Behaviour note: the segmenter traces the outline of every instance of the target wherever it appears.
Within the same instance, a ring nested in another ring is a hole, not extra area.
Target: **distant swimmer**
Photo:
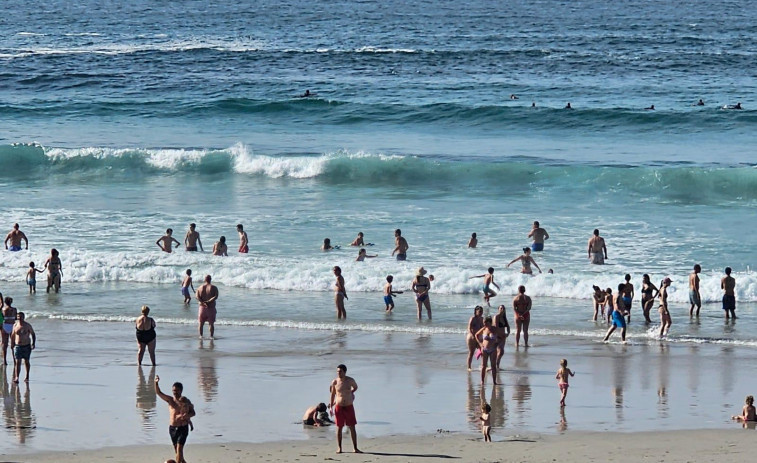
[[[734,320],[737,318],[735,314],[736,301],[735,298],[735,280],[731,275],[732,269],[726,266],[725,271],[726,276],[721,279],[721,288],[724,292],[724,295],[722,299],[722,307],[725,313],[725,319],[728,320],[730,314]]]
[[[246,231],[244,231],[242,224],[238,224],[236,228],[240,239],[240,245],[238,251],[240,253],[245,253],[245,254],[249,252],[248,241],[248,236]]]
[[[212,254],[215,256],[228,256],[227,249],[226,240],[226,236],[220,236],[219,241],[214,244]]]
[[[491,297],[496,297],[496,292],[490,287],[493,286],[500,290],[500,288],[494,281],[493,272],[494,274],[494,268],[489,266],[487,273],[471,277],[468,279],[479,278],[483,278],[484,280],[482,290],[485,302],[490,306],[489,302]]]
[[[308,88],[304,93],[298,96],[300,98],[307,98],[318,95],[314,92],[310,92],[310,91]]]
[[[697,103],[696,102],[696,106],[704,106],[705,104],[703,100],[704,99],[699,99]]]
[[[649,107],[643,109],[648,110],[655,110],[655,106],[654,105],[650,105]]]
[[[602,265],[607,258],[607,250],[604,238],[599,235],[599,230],[595,229],[592,236],[588,242],[588,257],[592,264]]]
[[[172,243],[175,243],[175,248],[181,245],[176,239],[172,237],[173,230],[169,227],[166,231],[166,234],[157,240],[156,243],[160,248],[163,251],[167,253],[172,253]]]
[[[539,273],[543,273],[531,255],[531,248],[525,247],[523,249],[523,253],[521,256],[517,257],[507,264],[506,268],[509,268],[510,265],[518,261],[521,261],[522,268],[521,273],[530,275],[534,274],[531,268],[532,263],[539,271]]]
[[[25,234],[19,230],[19,224],[15,223],[12,230],[8,234],[5,239],[5,249],[11,251],[16,252],[21,250],[21,241],[23,240],[25,243],[25,249],[28,250],[28,240]],[[10,240],[10,248],[8,243]]]
[[[363,232],[358,232],[357,236],[354,241],[350,243],[350,246],[363,246],[365,245],[364,240],[364,236]]]
[[[333,274],[335,275],[336,279],[334,290],[335,292],[335,302],[337,313],[337,319],[347,319],[346,312],[344,301],[348,298],[346,292],[345,285],[345,281],[340,267],[336,265],[333,269]]]
[[[527,237],[532,238],[533,242],[531,248],[534,252],[543,251],[544,247],[544,242],[550,237],[545,229],[540,227],[540,223],[538,221],[534,221],[532,228]]]
[[[570,102],[568,102],[564,108],[565,109],[573,109]]]
[[[726,105],[721,109],[734,110],[741,110],[743,109],[741,104],[740,102],[734,105]]]
[[[322,251],[326,251],[338,249],[341,247],[339,246],[332,246],[329,238],[324,238],[323,245],[322,243],[321,249]]]
[[[509,98],[511,99],[509,100],[517,100],[520,98],[514,94],[511,94]]]
[[[184,242],[186,251],[192,252],[196,252],[198,249],[198,243],[200,251],[204,251],[200,238],[200,234],[196,230],[196,223],[190,223],[189,228],[185,236]]]
[[[690,316],[696,315],[698,318],[701,307],[700,281],[699,274],[701,271],[701,266],[698,264],[694,264],[693,271],[689,276],[689,290],[690,312]],[[694,311],[696,306],[696,314]]]
[[[476,248],[477,246],[477,235],[476,233],[472,233],[467,246],[469,247],[467,248]]]
[[[534,108],[536,108],[536,106],[535,102],[532,102],[532,103],[531,107]]]
[[[359,250],[358,258],[357,256],[356,261],[362,262],[363,261],[367,258],[374,258],[379,256],[377,255],[367,255],[367,251],[363,248]]]
[[[396,260],[401,261],[406,260],[406,254],[409,246],[405,238],[401,236],[401,230],[396,228],[395,233],[395,247],[392,252],[392,256],[396,255]]]

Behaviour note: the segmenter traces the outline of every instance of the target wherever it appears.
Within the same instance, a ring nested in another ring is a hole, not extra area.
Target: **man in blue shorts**
[[[534,221],[532,229],[528,235],[529,238],[532,238],[533,242],[531,246],[532,251],[538,252],[539,251],[543,251],[544,245],[545,240],[549,239],[549,235],[545,229],[540,227],[539,221]]]
[[[12,230],[7,235],[4,242],[6,250],[12,251],[14,252],[21,251],[21,241],[23,240],[25,243],[25,249],[29,250],[28,249],[28,240],[25,234],[19,230],[19,224],[15,223]],[[9,240],[10,242],[10,247],[9,244]]]

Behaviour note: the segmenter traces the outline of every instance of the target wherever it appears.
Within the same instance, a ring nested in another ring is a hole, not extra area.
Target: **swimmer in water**
[[[653,105],[648,106],[650,107],[645,108],[645,110],[655,110],[655,106]]]
[[[573,109],[570,102],[568,102],[564,108],[565,109]]]
[[[510,100],[517,100],[520,98],[515,95],[516,94],[511,94],[510,96]]]
[[[317,95],[317,93],[312,93],[308,88],[304,93],[298,96],[300,98],[309,98],[309,97]]]
[[[365,260],[367,258],[374,258],[378,256],[376,255],[367,255],[366,249],[362,248],[359,252],[358,256],[355,261],[361,262]]]
[[[468,248],[476,248],[477,246],[477,235],[476,233],[472,233],[471,237],[469,240],[468,244]]]
[[[522,266],[521,273],[526,274],[532,275],[533,273],[531,267],[532,263],[539,271],[539,273],[543,273],[531,255],[531,248],[527,247],[523,247],[523,253],[521,256],[517,257],[507,264],[506,268],[509,268],[509,266],[517,261],[521,261]]]
[[[694,105],[699,106],[703,106],[705,105],[703,99],[699,99],[699,101]]]

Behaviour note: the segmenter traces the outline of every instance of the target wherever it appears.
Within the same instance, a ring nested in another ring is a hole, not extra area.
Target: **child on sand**
[[[567,366],[567,359],[562,359],[560,362],[560,368],[557,372],[555,377],[558,381],[558,385],[561,392],[560,406],[563,407],[565,406],[565,401],[567,394],[569,386],[569,377],[575,375]]]
[[[757,421],[757,415],[756,410],[754,406],[754,398],[751,394],[745,398],[745,404],[742,410],[742,415],[738,416],[732,416],[732,419],[741,422],[753,422]]]
[[[35,263],[30,261],[29,265],[29,269],[26,275],[26,279],[29,289],[30,294],[36,293],[36,273],[44,273],[43,271],[35,268]]]
[[[482,423],[482,433],[484,437],[484,442],[491,442],[490,429],[491,431],[490,418],[491,406],[484,402],[482,405],[481,415],[480,419]]]
[[[192,274],[191,268],[186,270],[186,276],[183,278],[181,292],[184,297],[184,303],[189,304],[191,300],[190,294],[195,292],[193,287],[191,274]],[[192,292],[188,291],[191,287]]]
[[[392,286],[393,276],[389,274],[386,278],[387,283],[384,289],[384,301],[386,305],[386,312],[389,313],[392,311],[395,306],[393,300],[393,296],[397,294],[401,294],[403,291],[393,291]]]

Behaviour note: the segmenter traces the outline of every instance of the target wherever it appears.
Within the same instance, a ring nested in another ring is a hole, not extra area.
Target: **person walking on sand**
[[[18,316],[18,312],[16,308],[12,307],[13,301],[12,297],[7,297],[3,300],[0,300],[0,307],[2,307],[2,314],[3,318],[1,335],[2,337],[2,343],[3,365],[7,365],[7,351],[10,340],[10,337],[13,331]],[[2,299],[2,294],[0,294],[0,299]]]
[[[550,237],[545,229],[540,227],[539,221],[534,221],[532,229],[527,236],[533,240],[531,247],[531,249],[535,252],[543,251],[544,247],[544,242]]]
[[[55,248],[51,249],[51,254],[46,261],[44,266],[48,271],[46,292],[49,293],[51,288],[53,288],[57,294],[60,291],[62,274],[62,262],[59,257],[59,253]]]
[[[335,304],[337,312],[337,319],[345,319],[347,318],[345,306],[344,301],[348,298],[346,292],[345,285],[345,281],[342,275],[341,269],[338,265],[333,268],[333,274],[335,275],[336,279],[334,290],[335,294]]]
[[[694,264],[693,271],[689,276],[689,300],[691,305],[690,308],[690,316],[694,316],[699,317],[699,313],[701,308],[700,279],[698,275],[701,271],[701,266],[698,264]],[[694,309],[696,306],[696,313],[694,313]]]
[[[190,223],[189,228],[186,234],[184,242],[186,251],[193,252],[197,252],[199,244],[200,251],[204,252],[201,241],[199,232],[196,231],[196,223]]]
[[[494,274],[494,267],[489,267],[486,274],[479,275],[471,277],[468,279],[480,278],[484,279],[482,290],[484,296],[484,300],[490,307],[490,298],[496,296],[496,292],[490,286],[495,286],[500,291],[500,287],[494,282],[493,272]]]
[[[605,338],[603,340],[604,342],[608,341],[611,335],[617,328],[621,328],[621,338],[624,343],[626,340],[626,325],[624,308],[624,304],[622,300],[622,291],[625,284],[618,284],[618,292],[614,301],[614,309],[611,316],[612,323],[606,334]]]
[[[137,318],[135,323],[136,327],[136,337],[138,344],[138,365],[141,366],[145,351],[146,347],[150,357],[151,363],[154,367],[156,364],[155,357],[156,335],[155,328],[156,324],[153,318],[149,316],[150,309],[147,305],[143,305],[141,309],[141,316]]]
[[[205,322],[209,324],[210,338],[214,340],[214,325],[217,313],[216,306],[216,302],[219,296],[219,292],[217,287],[211,284],[212,279],[210,275],[205,275],[204,284],[197,289],[196,296],[199,303],[198,318],[198,328],[200,340],[203,338],[203,330]]]
[[[505,305],[499,305],[498,312],[493,319],[493,323],[499,340],[497,348],[497,370],[500,371],[500,363],[504,353],[504,349],[511,330],[506,314],[506,309]]]
[[[26,373],[25,382],[29,383],[30,363],[30,357],[32,352],[36,347],[36,334],[31,325],[25,321],[25,316],[24,312],[18,312],[18,316],[12,332],[10,336],[10,347],[14,354],[15,363],[14,367],[13,382],[18,384],[21,371],[22,360],[26,369]]]
[[[531,268],[532,263],[539,271],[539,273],[543,273],[540,268],[531,255],[531,248],[525,247],[523,249],[523,253],[521,256],[517,257],[507,264],[506,269],[511,265],[517,261],[521,261],[522,268],[521,273],[530,275],[534,274]]]
[[[522,331],[525,347],[528,347],[528,330],[530,322],[530,311],[532,307],[532,301],[530,297],[525,294],[526,290],[525,286],[521,285],[518,288],[518,293],[513,300],[514,317],[516,329],[516,348],[518,348]]]
[[[238,224],[236,228],[239,235],[240,241],[240,245],[238,251],[239,253],[243,253],[245,254],[249,252],[248,241],[248,237],[247,233],[243,229],[243,224]]]
[[[493,325],[492,317],[486,317],[484,320],[484,327],[477,332],[475,337],[478,343],[482,355],[481,374],[481,383],[484,384],[488,365],[490,365],[492,376],[493,384],[497,386],[497,370],[496,365],[498,340],[497,332]]]
[[[482,427],[482,433],[484,438],[484,442],[491,442],[491,434],[490,436],[491,428],[491,422],[490,418],[491,406],[483,401],[482,406],[480,419]]]
[[[358,385],[353,378],[346,375],[347,367],[343,364],[337,365],[337,377],[331,382],[330,389],[331,396],[329,405],[335,418],[336,425],[337,453],[342,453],[342,433],[344,425],[349,427],[354,453],[363,453],[358,449],[357,442],[357,436],[355,427],[357,423],[353,404],[355,399],[355,393],[358,389]]]
[[[401,236],[401,230],[396,228],[395,233],[395,247],[391,255],[394,256],[396,252],[396,260],[403,261],[407,258],[406,254],[409,246],[405,238]]]
[[[644,274],[643,276],[641,292],[642,293],[641,302],[643,313],[646,323],[651,323],[650,312],[656,297],[660,290],[652,283],[648,274]]]
[[[430,279],[425,277],[427,272],[423,267],[419,267],[415,272],[415,276],[412,282],[412,289],[416,296],[417,314],[418,320],[422,320],[422,306],[426,307],[428,319],[431,320],[432,316],[430,301],[429,296],[429,291],[431,287],[431,283]]]
[[[166,231],[166,234],[157,240],[156,243],[162,251],[168,253],[172,253],[172,244],[175,243],[175,247],[179,247],[180,243],[176,239],[172,237],[173,230],[169,227]]]
[[[668,293],[667,291],[672,281],[668,276],[662,280],[658,294],[660,302],[659,310],[661,325],[659,337],[661,338],[667,335],[672,324],[672,319],[668,307],[667,297]]]
[[[725,319],[728,320],[730,313],[732,319],[736,320],[735,309],[736,305],[735,294],[735,279],[731,275],[732,269],[729,267],[725,267],[725,276],[721,280],[721,287],[724,291],[724,295],[722,299],[722,306],[725,313]]]
[[[176,456],[176,463],[186,463],[184,456],[184,449],[189,433],[190,421],[196,414],[193,404],[187,398],[183,397],[183,385],[179,382],[175,382],[172,386],[172,397],[162,392],[159,386],[160,376],[155,376],[155,393],[169,405],[169,433]]]
[[[588,258],[592,264],[602,265],[606,259],[608,259],[606,246],[604,238],[599,235],[599,230],[595,229],[593,232],[593,236],[588,240]]]
[[[567,359],[562,359],[560,362],[560,367],[557,371],[555,378],[558,380],[558,384],[561,394],[560,406],[563,407],[565,406],[565,400],[568,392],[569,384],[569,377],[574,376],[574,372],[573,372],[567,367],[568,363]]]
[[[5,249],[14,252],[21,251],[21,241],[23,240],[25,244],[25,249],[28,250],[28,240],[26,236],[19,228],[19,224],[15,223],[12,230],[8,233],[4,241]],[[10,247],[8,244],[10,241]]]
[[[472,360],[476,350],[479,346],[480,339],[478,339],[477,334],[484,326],[483,311],[485,310],[480,306],[476,306],[474,309],[474,315],[469,319],[466,335],[466,341],[468,349],[467,366],[468,371],[471,371]]]

